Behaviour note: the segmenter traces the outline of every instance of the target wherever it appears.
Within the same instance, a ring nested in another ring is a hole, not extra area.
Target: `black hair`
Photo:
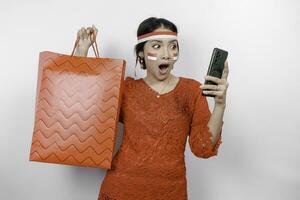
[[[178,33],[178,31],[176,25],[170,21],[166,19],[162,18],[151,17],[147,19],[146,19],[142,22],[140,24],[137,31],[137,37],[138,37],[145,34],[150,33],[157,29],[161,27],[163,27],[172,31]],[[136,63],[135,65],[136,67],[138,60],[140,64],[142,69],[146,69],[145,63],[145,59],[140,57],[138,54],[142,51],[144,50],[144,46],[146,42],[147,41],[135,45],[135,46],[134,50],[136,55]],[[178,51],[179,49],[179,44],[178,46]]]

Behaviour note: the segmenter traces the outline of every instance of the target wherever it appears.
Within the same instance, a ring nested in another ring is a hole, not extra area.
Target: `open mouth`
[[[161,73],[165,73],[168,69],[169,68],[169,64],[163,64],[159,65],[159,68]]]

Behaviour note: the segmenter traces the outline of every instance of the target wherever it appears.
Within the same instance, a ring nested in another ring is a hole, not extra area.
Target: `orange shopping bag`
[[[126,61],[121,59],[105,58],[99,58],[98,48],[96,41],[93,44],[93,48],[97,58],[73,56],[74,51],[78,44],[79,38],[77,38],[71,55],[67,55],[46,51],[40,53],[39,58],[39,66],[36,101],[35,112],[35,119],[29,160],[32,161],[61,164],[81,166],[96,167],[106,169],[110,169],[114,150],[121,106],[121,102],[124,85],[124,80]]]

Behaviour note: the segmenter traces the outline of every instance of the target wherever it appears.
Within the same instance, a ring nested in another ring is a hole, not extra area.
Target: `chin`
[[[164,80],[170,76],[172,74],[169,72],[163,75],[159,73],[158,74],[158,79],[160,80]]]

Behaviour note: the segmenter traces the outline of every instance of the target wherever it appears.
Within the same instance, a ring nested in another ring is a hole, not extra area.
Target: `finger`
[[[87,33],[89,36],[92,32],[92,29],[93,28],[89,27],[87,29]]]
[[[88,35],[85,28],[83,27],[80,29],[82,30],[82,34],[84,39],[87,39]]]
[[[97,38],[98,29],[94,26],[96,25],[92,25],[93,34],[92,35],[92,40],[95,41],[96,41],[96,36]]]
[[[78,32],[78,37],[81,39],[83,39],[82,31],[81,28]]]
[[[203,90],[209,89],[210,90],[217,90],[218,89],[218,85],[206,84],[202,85],[199,87]]]
[[[90,31],[89,38],[91,42],[94,42],[95,40],[95,32],[91,27]]]
[[[226,58],[224,65],[223,74],[222,75],[222,79],[226,79],[227,81],[228,74],[229,72],[228,61]]]
[[[92,27],[94,31],[95,35],[97,35],[98,31],[98,29],[94,26],[96,25],[92,25]]]
[[[80,38],[80,30],[78,30],[77,33],[77,37]]]
[[[207,80],[210,80],[218,84],[222,83],[221,82],[221,79],[219,78],[207,75],[208,76],[205,76],[206,81]]]
[[[93,23],[92,28],[95,29],[97,32],[98,30],[94,24]]]
[[[212,91],[204,90],[203,93],[205,94],[209,94],[217,96],[221,96],[220,97],[224,94],[223,93],[222,91]]]

